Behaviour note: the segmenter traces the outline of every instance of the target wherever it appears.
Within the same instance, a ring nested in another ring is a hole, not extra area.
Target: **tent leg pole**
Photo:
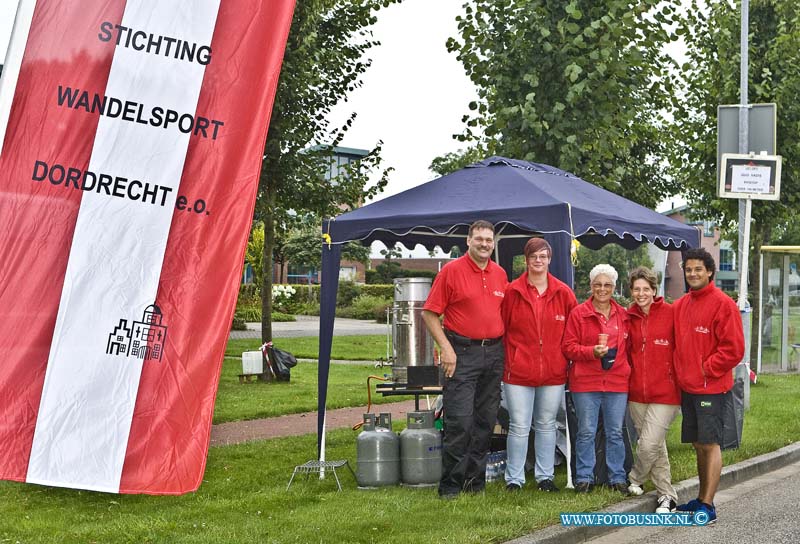
[[[325,458],[326,452],[325,453],[326,443],[326,431],[327,415],[326,413],[323,423],[323,430],[321,439],[320,456],[319,462],[323,463],[325,462]],[[324,466],[320,467],[320,480],[325,479],[325,471]]]

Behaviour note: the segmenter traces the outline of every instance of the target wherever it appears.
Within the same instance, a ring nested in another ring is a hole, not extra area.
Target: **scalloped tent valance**
[[[550,241],[554,253],[550,269],[555,276],[572,286],[573,274],[569,251],[572,238],[576,238],[586,247],[597,249],[609,243],[616,243],[630,250],[648,241],[665,250],[684,250],[699,245],[700,235],[697,230],[585,181],[570,173],[547,165],[494,156],[432,181],[325,221],[322,231],[331,238],[323,248],[320,336],[318,433],[320,442],[324,436],[323,424],[341,245],[350,241],[358,241],[366,245],[379,240],[390,246],[398,242],[410,248],[419,243],[429,249],[439,246],[446,250],[455,245],[464,249],[468,225],[481,218],[495,224],[497,241],[495,258],[509,272],[513,255],[521,254],[525,241],[536,233]]]

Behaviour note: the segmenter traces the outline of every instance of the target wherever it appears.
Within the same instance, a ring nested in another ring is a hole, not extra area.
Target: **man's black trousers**
[[[463,491],[481,491],[485,486],[485,474],[487,458],[500,400],[500,386],[504,365],[504,351],[502,341],[489,346],[473,345],[461,345],[450,340],[457,357],[454,377],[446,378],[443,391],[444,425],[443,456],[443,472],[439,487],[439,495],[450,495]]]

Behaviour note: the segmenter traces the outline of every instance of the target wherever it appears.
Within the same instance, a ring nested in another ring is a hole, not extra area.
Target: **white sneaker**
[[[655,511],[655,513],[662,514],[671,513],[676,511],[677,503],[671,497],[666,495],[662,495],[658,501],[658,506]]]
[[[643,488],[639,485],[634,484],[630,484],[628,487],[628,491],[631,495],[635,496],[639,496],[643,494]]]

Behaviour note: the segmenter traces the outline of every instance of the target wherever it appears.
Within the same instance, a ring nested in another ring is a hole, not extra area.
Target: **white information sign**
[[[723,154],[721,164],[718,192],[719,197],[745,199],[776,200],[780,199],[780,182],[782,157],[775,155],[732,154]]]
[[[763,166],[735,165],[731,167],[732,175],[731,174],[732,187],[732,191],[736,192],[766,194],[770,193],[770,176],[772,168]]]

